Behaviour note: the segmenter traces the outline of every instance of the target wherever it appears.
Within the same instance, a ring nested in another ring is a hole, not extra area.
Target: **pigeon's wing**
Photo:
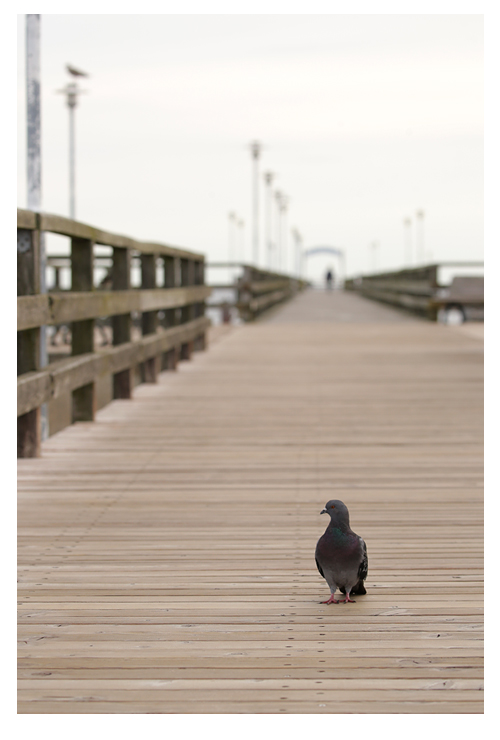
[[[320,565],[317,558],[315,558],[316,564],[319,572],[322,577],[325,578],[324,574]]]
[[[362,546],[362,560],[359,566],[358,571],[358,579],[363,582],[366,579],[368,571],[368,562],[367,549],[365,541],[360,537],[359,538],[360,542]]]

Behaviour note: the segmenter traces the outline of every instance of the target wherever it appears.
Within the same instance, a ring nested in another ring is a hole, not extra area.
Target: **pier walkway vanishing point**
[[[20,647],[19,712],[35,713],[482,713],[482,341],[464,327],[447,327],[405,315],[352,294],[309,290],[260,321],[229,329],[175,372],[162,372],[157,384],[136,387],[134,400],[117,400],[98,412],[96,422],[77,422],[44,442],[41,459],[19,459]],[[329,590],[314,566],[314,545],[327,524],[319,513],[329,498],[341,498],[350,508],[352,528],[366,539],[369,557],[368,593],[353,604],[323,605]]]

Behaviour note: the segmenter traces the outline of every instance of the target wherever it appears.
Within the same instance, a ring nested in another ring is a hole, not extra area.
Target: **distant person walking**
[[[326,289],[330,291],[333,287],[334,279],[333,271],[330,269],[327,270],[325,281],[326,279]]]

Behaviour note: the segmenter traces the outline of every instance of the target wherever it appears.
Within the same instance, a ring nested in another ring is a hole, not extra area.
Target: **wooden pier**
[[[19,713],[482,713],[482,342],[473,332],[411,318],[350,293],[307,291],[260,322],[222,330],[219,337],[173,372],[161,372],[156,383],[136,387],[134,400],[116,400],[98,412],[95,421],[74,423],[42,444],[42,457],[19,460],[20,650]],[[329,498],[340,498],[350,507],[352,528],[367,540],[369,558],[368,593],[353,604],[322,605],[329,591],[314,564],[314,548],[327,523],[318,514]]]

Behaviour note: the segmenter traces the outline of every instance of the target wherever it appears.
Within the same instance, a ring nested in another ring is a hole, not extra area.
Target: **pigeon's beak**
[[[320,515],[326,513],[327,513],[327,509],[325,507],[320,513]]]

